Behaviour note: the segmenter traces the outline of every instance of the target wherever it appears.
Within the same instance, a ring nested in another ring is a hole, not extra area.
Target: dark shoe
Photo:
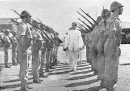
[[[54,69],[54,67],[50,66],[50,69]]]
[[[10,68],[10,66],[6,65],[5,68]]]
[[[22,88],[19,90],[24,91],[29,91],[29,89],[27,88]]]
[[[31,87],[27,86],[27,89],[33,89],[33,87]]]
[[[39,80],[33,80],[33,83],[41,83],[41,81]]]

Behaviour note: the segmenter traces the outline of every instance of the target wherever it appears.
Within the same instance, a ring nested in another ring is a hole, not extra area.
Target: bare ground
[[[97,76],[93,74],[93,72],[91,69],[91,65],[90,65],[84,61],[83,61],[81,65],[79,65],[76,72],[71,72],[69,66],[70,65],[65,64],[67,60],[66,59],[65,54],[62,50],[62,47],[60,47],[58,53],[58,58],[60,62],[57,66],[54,67],[56,68],[51,71],[53,72],[50,72],[50,76],[46,78],[39,78],[44,81],[41,82],[43,83],[37,84],[32,83],[32,76],[30,71],[29,76],[29,80],[28,82],[29,86],[33,87],[34,88],[29,91],[106,91],[105,87],[104,89],[100,88],[99,83],[100,85],[100,81],[97,80]],[[0,54],[0,66],[2,69],[0,72],[0,91],[20,91],[20,83],[18,75],[19,73],[19,65],[15,66],[11,66],[12,67],[10,68],[4,68],[3,61],[3,52],[1,49]],[[121,49],[122,53],[120,58],[119,73],[117,88],[116,87],[115,91],[130,91],[130,45],[121,45]],[[11,54],[10,52],[9,58],[11,59]],[[11,61],[10,59],[9,61],[10,65],[11,65]],[[30,66],[30,70],[31,72],[31,68]]]

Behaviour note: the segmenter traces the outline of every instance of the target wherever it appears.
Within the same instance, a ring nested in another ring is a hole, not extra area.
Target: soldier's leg
[[[51,47],[50,54],[50,66],[49,66],[51,70],[53,67],[53,49]]]
[[[92,58],[91,62],[92,60],[92,70],[94,70],[94,73],[97,74],[98,74],[97,69],[97,63],[98,55],[97,51],[93,46],[91,49],[91,54]]]
[[[35,83],[39,83],[39,77],[38,73],[39,61],[39,52],[37,51],[33,51],[32,54],[32,67],[33,81]]]
[[[16,64],[15,60],[16,61],[15,57],[16,59],[16,52],[15,48],[12,47],[12,64],[15,65]]]
[[[20,52],[20,60],[19,58],[20,70],[19,75],[21,82],[21,90],[26,90],[27,88],[28,72],[28,65],[27,56],[27,52]]]
[[[4,58],[5,66],[6,68],[10,68],[8,65],[8,49],[5,49],[4,47]]]
[[[47,48],[46,61],[46,67],[45,71],[48,72],[49,72],[50,62],[50,48]]]
[[[43,52],[42,50],[41,61],[40,68],[39,73],[40,71],[39,76],[43,76],[44,71],[43,73],[43,67],[45,63],[45,58],[46,60],[45,56],[46,58],[46,50],[44,50]]]

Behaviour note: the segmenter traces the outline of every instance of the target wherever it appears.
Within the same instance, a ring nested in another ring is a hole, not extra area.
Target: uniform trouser
[[[22,51],[19,52],[19,56],[20,60],[19,58],[20,70],[19,75],[21,82],[21,88],[24,88],[22,89],[27,88],[28,72],[28,64],[27,55],[27,51],[22,52]]]
[[[40,74],[43,74],[43,67],[45,63],[46,59],[46,50],[42,50],[41,59],[40,70]],[[46,48],[45,47],[45,49],[46,49]]]
[[[16,62],[15,63],[16,59],[16,48],[12,47],[12,63],[15,64]]]
[[[4,58],[5,66],[8,66],[8,49],[4,48]]]
[[[114,91],[114,88],[113,88],[116,83],[117,83],[118,75],[118,71],[119,57],[120,50],[118,47],[115,53],[114,51],[114,54],[112,53],[108,55],[105,56],[105,77],[104,82],[106,87],[108,91]]]
[[[38,73],[39,61],[39,51],[37,49],[36,51],[32,51],[32,68],[33,80],[38,80],[39,76]]]
[[[104,53],[100,53],[99,51],[97,64],[98,70],[98,79],[102,81],[103,82],[104,81],[104,77],[105,65],[105,58]]]
[[[69,55],[70,53],[69,58],[69,64],[72,70],[76,70],[78,58],[79,51],[69,51]]]
[[[49,65],[50,63],[49,67],[51,68],[53,66],[53,62],[54,58],[53,60],[54,54],[54,49],[52,47],[50,50],[50,61]]]
[[[97,74],[97,62],[98,56],[98,52],[96,48],[92,46],[90,50],[91,52],[91,58],[92,66],[92,70],[94,70]]]
[[[49,48],[47,48],[46,61],[46,67],[45,71],[48,72],[49,72],[50,65],[50,61],[51,49]]]

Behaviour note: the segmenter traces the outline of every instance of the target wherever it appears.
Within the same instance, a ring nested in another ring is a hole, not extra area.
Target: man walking
[[[68,34],[68,41],[66,47],[66,48],[69,52],[70,53],[69,58],[69,62],[70,66],[73,71],[76,71],[77,64],[79,51],[83,48],[83,40],[81,36],[81,32],[76,29],[77,25],[74,21],[72,24],[72,29]]]

